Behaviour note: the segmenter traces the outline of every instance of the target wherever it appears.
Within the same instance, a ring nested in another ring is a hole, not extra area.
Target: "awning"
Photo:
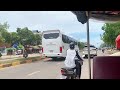
[[[40,47],[38,46],[32,46],[33,49],[40,49]]]

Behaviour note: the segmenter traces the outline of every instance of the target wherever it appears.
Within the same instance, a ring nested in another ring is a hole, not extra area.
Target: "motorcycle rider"
[[[80,56],[77,50],[75,50],[75,46],[74,42],[71,42],[69,46],[70,47],[67,51],[67,55],[64,63],[66,67],[76,69],[76,71],[77,77],[75,78],[80,79],[81,73],[81,67],[83,63],[83,60]],[[75,60],[76,56],[77,58],[80,62],[79,64],[78,61]]]
[[[103,54],[105,50],[106,49],[102,49]]]
[[[23,55],[23,57],[27,58],[28,56],[27,50],[25,48]]]

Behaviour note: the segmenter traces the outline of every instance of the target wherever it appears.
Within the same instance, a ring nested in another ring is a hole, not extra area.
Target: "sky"
[[[86,24],[82,24],[79,22],[78,21],[76,17],[72,12],[68,11],[0,11],[0,23],[8,22],[8,23],[10,26],[8,30],[8,32],[16,32],[16,28],[22,28],[27,27],[31,30],[38,30],[42,32],[43,31],[50,30],[54,30],[58,29],[65,33],[66,34],[82,42],[87,42],[87,35]],[[95,45],[97,48],[102,42],[102,40],[100,38],[100,33],[102,36],[103,32],[101,29],[101,28],[104,24],[104,22],[100,21],[98,21],[90,19],[90,44]]]

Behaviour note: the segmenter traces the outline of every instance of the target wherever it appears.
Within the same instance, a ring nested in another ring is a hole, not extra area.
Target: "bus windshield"
[[[46,39],[55,39],[59,37],[59,33],[50,33],[48,34],[44,34],[43,38],[44,37]]]

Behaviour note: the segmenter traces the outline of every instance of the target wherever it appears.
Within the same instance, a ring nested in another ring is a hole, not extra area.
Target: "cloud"
[[[72,12],[68,11],[0,11],[0,19],[1,23],[8,21],[8,22],[10,25],[9,31],[11,32],[12,31],[16,31],[17,26],[18,27],[23,28],[23,27],[27,27],[31,30],[41,30],[39,31],[50,30],[58,29],[60,30],[68,35],[71,35],[72,32],[74,35],[72,36],[80,40],[86,40],[86,35],[87,31],[86,28],[86,24],[82,24],[79,22],[78,21],[76,17]],[[90,20],[90,33],[102,33],[101,27],[103,26],[104,22],[98,22],[94,20]],[[93,40],[95,38],[99,37],[99,35],[97,34],[92,34],[94,38],[90,38]],[[76,33],[78,33],[78,34],[74,34]]]
[[[93,33],[95,32],[90,32],[90,44],[92,44],[98,47],[102,42],[101,37],[100,39],[100,34],[103,34],[103,32],[99,32]],[[73,32],[75,33],[67,34],[70,36],[79,41],[83,42],[87,42],[87,33],[85,32]]]
[[[86,24],[81,24],[81,23],[77,21],[77,19],[75,15],[69,11],[0,11],[0,18],[2,22],[7,21],[9,22],[7,23],[10,23],[11,28],[22,27],[34,27],[39,29],[39,24],[42,27],[41,25],[44,25],[45,29],[48,27],[52,27],[53,29],[55,28],[59,28],[63,31],[71,32],[76,31],[76,32],[78,31],[82,32],[86,31]],[[95,28],[101,26],[100,25],[99,22],[97,25],[97,23],[95,24],[93,20],[90,20],[90,27],[91,31],[93,31],[98,29]],[[93,30],[93,26],[95,29]]]

